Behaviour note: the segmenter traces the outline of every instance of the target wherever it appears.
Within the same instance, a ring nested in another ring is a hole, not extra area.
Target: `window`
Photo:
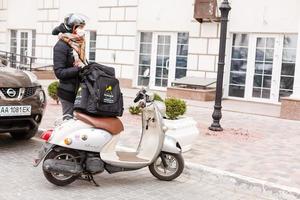
[[[144,86],[148,86],[149,85],[150,75],[151,55],[152,47],[152,33],[150,32],[141,32],[140,43],[139,60],[138,79],[138,85]],[[149,72],[148,74],[144,74],[147,69]]]
[[[35,53],[36,43],[36,30],[32,30],[32,52],[31,56],[34,57],[35,57]],[[35,61],[33,58],[32,62],[34,63]]]
[[[156,62],[155,82],[155,86],[162,87],[167,87],[168,83],[169,72],[170,54],[170,50],[171,36],[167,35],[158,35],[157,49]]]
[[[10,33],[10,52],[13,53],[17,53],[17,30],[11,30]]]
[[[182,33],[178,33],[177,46],[176,61],[176,65],[175,78],[178,79],[186,76],[187,66],[188,45],[189,39],[189,35],[188,33],[180,32]]]
[[[97,35],[96,31],[90,31],[89,38],[89,61],[95,62],[96,58],[96,41]]]
[[[21,32],[21,37],[20,44],[21,42],[20,51],[21,56],[20,59],[21,64],[29,64],[27,63],[28,61],[26,56],[28,56],[28,32]]]
[[[178,79],[186,76],[187,70],[188,45],[189,41],[189,33],[185,32],[141,32],[140,35],[139,49],[138,74],[137,85],[142,86],[148,86],[152,89],[164,89],[169,86],[174,79]]]
[[[232,50],[231,59],[230,75],[229,90],[229,96],[238,97],[244,97],[245,93],[246,74],[247,70],[248,48],[248,46],[249,38],[247,34],[233,34]]]
[[[294,77],[295,69],[296,54],[297,42],[297,35],[285,35],[284,38],[283,46],[282,59],[281,71],[280,84],[279,98],[282,97],[290,96],[293,92]]]
[[[298,34],[250,34],[240,33],[238,34],[233,34],[232,53],[229,74],[229,79],[228,96],[245,98],[263,102],[276,102],[280,101],[280,98],[289,96],[293,93],[293,89],[295,75],[297,44]]]
[[[274,54],[275,38],[271,37],[258,37],[256,41],[255,67],[253,85],[253,91],[252,95],[253,97],[270,99],[271,87],[272,80],[273,62]]]

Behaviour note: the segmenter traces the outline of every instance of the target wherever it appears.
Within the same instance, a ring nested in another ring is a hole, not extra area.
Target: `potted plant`
[[[166,100],[165,98],[166,112],[166,119],[163,120],[165,124],[168,129],[166,133],[166,135],[167,135],[176,139],[180,144],[182,148],[182,151],[185,152],[191,149],[192,145],[197,138],[199,133],[197,126],[197,122],[191,117],[187,117],[183,116],[185,113],[187,108],[186,105],[185,101],[175,98],[167,98]]]
[[[164,102],[164,101],[159,94],[155,93],[154,94],[154,99],[155,101],[159,101]]]
[[[140,107],[133,105],[129,107],[129,112],[133,115],[137,115],[141,114],[142,111]],[[154,95],[154,99],[155,101],[159,101],[164,102],[164,100],[156,93],[152,94]]]
[[[129,112],[133,115],[139,115],[141,112],[142,111],[140,107],[136,106],[130,106],[129,108]]]
[[[59,84],[59,82],[57,81],[55,81],[51,83],[48,87],[48,94],[52,99],[56,101],[57,105],[59,102],[59,98],[58,100],[57,92]]]

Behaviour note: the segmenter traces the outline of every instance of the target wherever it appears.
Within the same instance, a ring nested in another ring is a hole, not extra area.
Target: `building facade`
[[[164,90],[176,79],[188,76],[203,78],[216,78],[220,27],[219,22],[208,22],[200,23],[193,18],[194,12],[194,0],[90,0],[86,1],[78,0],[69,1],[65,0],[29,0],[25,1],[9,0],[0,0],[0,50],[38,57],[35,64],[40,65],[52,64],[52,49],[57,40],[56,36],[51,35],[52,29],[61,22],[66,14],[73,12],[82,13],[88,17],[87,30],[87,54],[89,59],[115,68],[117,76],[121,79],[123,84],[129,87],[149,86],[151,89]],[[224,80],[224,97],[243,100],[271,103],[279,103],[281,97],[300,96],[300,49],[300,21],[300,4],[298,0],[289,0],[284,3],[280,0],[254,0],[250,1],[230,0],[232,9],[229,16],[226,57]]]

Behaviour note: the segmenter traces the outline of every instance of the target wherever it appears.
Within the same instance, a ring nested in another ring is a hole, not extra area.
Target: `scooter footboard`
[[[180,145],[178,141],[172,137],[165,135],[165,137],[163,145],[162,151],[172,153],[178,154],[182,152],[181,146]]]

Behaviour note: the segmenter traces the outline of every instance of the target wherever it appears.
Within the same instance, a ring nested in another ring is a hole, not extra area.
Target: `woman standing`
[[[56,76],[59,80],[59,86],[57,94],[62,105],[63,119],[70,119],[73,115],[73,111],[74,103],[79,86],[79,73],[81,68],[86,65],[85,50],[85,41],[84,37],[85,33],[84,26],[85,28],[85,17],[82,15],[73,13],[65,17],[64,23],[61,24],[53,30],[52,35],[58,35],[59,39],[55,46],[54,45],[53,55],[54,71]]]

